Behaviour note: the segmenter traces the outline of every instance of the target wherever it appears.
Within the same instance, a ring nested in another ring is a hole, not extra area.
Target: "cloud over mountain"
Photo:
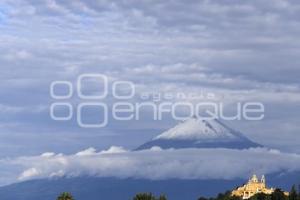
[[[226,179],[245,178],[254,172],[260,174],[292,172],[300,170],[300,155],[285,153],[275,150],[263,148],[253,148],[245,150],[224,149],[220,148],[214,149],[174,149],[162,150],[159,148],[153,148],[149,150],[137,151],[120,151],[120,147],[112,147],[110,151],[98,152],[93,149],[88,149],[77,153],[73,155],[69,155],[50,153],[46,153],[39,156],[21,157],[13,159],[4,159],[0,160],[1,165],[1,177],[3,177],[1,184],[32,179],[58,177],[65,176],[69,177],[84,176],[131,178],[153,179],[157,180],[174,178],[185,179]],[[14,169],[13,174],[7,174],[4,169],[9,168]],[[6,179],[8,175],[10,175],[10,179]]]
[[[3,182],[10,182],[16,179],[15,172],[22,180],[27,178],[52,176],[65,174],[88,173],[88,169],[102,175],[113,174],[110,170],[117,166],[121,177],[135,175],[130,169],[119,169],[122,165],[110,167],[122,161],[112,158],[120,158],[129,167],[134,166],[145,167],[147,161],[143,157],[146,152],[121,152],[117,149],[111,149],[119,154],[98,154],[95,149],[89,149],[74,155],[67,155],[48,153],[35,157],[20,157],[24,155],[34,155],[48,151],[68,153],[92,146],[103,149],[112,143],[132,147],[149,137],[145,132],[150,129],[152,134],[156,132],[153,127],[162,130],[169,127],[163,122],[149,122],[145,120],[131,122],[123,126],[113,126],[93,132],[79,129],[76,123],[65,124],[53,122],[50,118],[48,112],[51,99],[49,95],[49,84],[55,80],[67,80],[73,82],[81,73],[103,73],[116,79],[133,81],[144,92],[198,92],[203,89],[216,94],[224,104],[229,113],[235,111],[234,103],[251,100],[263,102],[266,106],[266,119],[256,122],[239,122],[234,125],[249,134],[250,138],[260,143],[299,153],[300,107],[299,61],[300,43],[300,3],[295,0],[213,1],[201,0],[131,1],[83,0],[66,1],[50,0],[2,0],[0,4],[0,72],[0,154]],[[147,168],[151,172],[159,166],[155,159],[165,160],[150,150],[150,162],[154,166]],[[168,151],[164,153],[172,158],[177,166],[185,162],[173,153],[188,150]],[[170,171],[170,175],[162,170],[160,177],[185,176],[174,173],[179,167]],[[244,163],[250,150],[246,150],[245,156],[238,153]],[[205,164],[189,162],[192,166],[202,168]],[[95,165],[88,167],[81,163],[83,159]],[[137,170],[136,176],[145,177],[150,176]],[[138,137],[133,134],[134,130],[145,135]],[[189,150],[203,155],[205,150]],[[236,171],[243,163],[232,158],[238,166]],[[226,150],[226,155],[236,151]],[[266,160],[271,162],[272,153]],[[106,164],[108,169],[100,171]],[[196,171],[200,177],[206,176]],[[6,178],[9,174],[15,179]],[[201,159],[193,155],[196,160]],[[15,159],[6,157],[19,157]]]

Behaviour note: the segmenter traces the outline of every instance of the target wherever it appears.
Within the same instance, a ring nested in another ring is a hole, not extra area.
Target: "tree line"
[[[290,191],[288,196],[287,197],[281,189],[275,189],[275,191],[271,194],[258,193],[249,198],[249,200],[300,200],[300,184],[299,186],[299,190],[297,190],[295,185],[293,185]],[[206,197],[199,197],[198,200],[242,200],[242,198],[241,197],[233,196],[231,195],[231,191],[228,191],[224,193],[220,193],[215,197],[208,198]],[[157,197],[151,193],[139,193],[134,196],[132,200],[168,200],[166,196],[165,195],[161,195]],[[67,192],[62,192],[57,198],[57,200],[75,200],[71,194]]]
[[[249,200],[300,200],[300,191],[297,191],[296,187],[297,186],[293,185],[290,191],[288,196],[287,197],[281,189],[275,189],[273,193],[271,194],[258,193],[249,198]],[[230,191],[226,191],[228,192],[218,194],[217,197],[210,198],[202,197],[198,198],[198,200],[242,200],[242,198],[237,196],[232,196]]]
[[[167,200],[167,197],[165,195],[161,195],[157,197],[152,194],[153,193],[138,193],[140,194],[136,194],[133,198],[133,200]],[[60,194],[57,198],[57,200],[75,200],[72,195],[72,194],[68,192],[64,192]]]

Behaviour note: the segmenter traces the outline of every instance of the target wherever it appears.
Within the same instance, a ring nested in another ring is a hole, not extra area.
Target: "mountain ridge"
[[[144,192],[151,192],[155,194],[166,194],[169,199],[176,200],[180,200],[184,199],[189,200],[194,200],[201,196],[211,197],[227,190],[231,190],[247,181],[240,178],[232,180],[185,180],[179,179],[157,180],[135,179],[130,178],[124,179],[114,178],[84,177],[80,177],[66,178],[68,177],[58,178],[33,180],[22,182],[0,187],[0,194],[1,200],[26,200],[33,199],[54,200],[62,191],[67,191],[72,193],[76,200],[97,199],[107,199],[111,200],[130,199],[137,193]],[[268,186],[275,186],[287,190],[289,190],[293,184],[299,184],[300,172],[277,174],[267,174],[267,182]]]
[[[151,140],[141,145],[134,150],[139,150],[150,149],[154,147],[159,147],[163,149],[174,148],[176,149],[181,148],[222,148],[241,149],[245,149],[253,147],[263,147],[263,145],[254,142],[249,139],[241,133],[229,127],[220,121],[216,119],[212,120],[206,120],[193,117],[181,123],[180,123],[166,131],[155,137]]]

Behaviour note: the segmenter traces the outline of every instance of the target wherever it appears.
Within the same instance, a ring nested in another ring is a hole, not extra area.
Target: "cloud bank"
[[[98,152],[92,148],[82,151],[72,155],[67,155],[51,153],[45,153],[39,156],[25,157],[21,157],[14,159],[1,160],[1,177],[7,177],[3,169],[8,168],[15,169],[14,174],[16,174],[11,182],[42,178],[65,177],[87,176],[106,177],[129,178],[136,178],[156,180],[176,178],[181,179],[223,179],[246,178],[252,173],[265,174],[277,172],[291,172],[300,170],[300,155],[296,154],[283,153],[277,150],[262,148],[256,148],[244,150],[222,149],[176,149],[163,150],[158,147],[147,150],[139,151],[127,151],[120,147],[111,147],[110,149]]]
[[[62,152],[66,154],[92,146],[102,149],[112,144],[124,145],[128,148],[133,148],[172,125],[167,122],[151,122],[144,120],[119,126],[115,124],[105,130],[86,131],[78,128],[76,123],[65,124],[52,122],[49,116],[49,84],[55,80],[65,80],[74,81],[80,73],[103,73],[116,79],[129,80],[137,84],[144,92],[198,92],[203,89],[217,94],[226,105],[249,100],[262,101],[266,106],[266,117],[264,121],[235,123],[233,127],[243,131],[252,139],[262,144],[273,147],[300,153],[299,145],[300,113],[299,55],[300,51],[300,3],[295,0],[212,1],[206,0],[190,0],[182,1],[176,0],[154,1],[130,0],[126,1],[110,0],[75,0],[69,1],[47,0],[2,0],[0,4],[0,97],[0,158],[39,154],[46,151]],[[40,169],[32,170],[24,175],[41,174]],[[234,112],[235,106],[226,106],[230,112]],[[93,149],[80,154],[94,154]],[[5,169],[8,173],[12,173],[10,167]]]

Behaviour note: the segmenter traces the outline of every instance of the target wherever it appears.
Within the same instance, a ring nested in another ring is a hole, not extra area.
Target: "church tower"
[[[264,175],[262,175],[261,182],[262,183],[265,185],[266,184],[266,180]]]
[[[258,181],[258,179],[256,175],[254,174],[251,179],[252,184],[253,183],[257,183]]]
[[[248,183],[245,184],[232,191],[231,195],[240,197],[244,200],[246,200],[250,198],[254,195],[258,193],[263,193],[269,195],[273,193],[275,191],[274,188],[267,188],[266,185],[266,180],[264,175],[263,174],[260,180],[259,180],[255,174],[249,179]],[[287,197],[289,194],[288,192],[284,192],[284,193]]]
[[[265,175],[262,175],[261,180],[262,183],[266,183],[266,180]]]

